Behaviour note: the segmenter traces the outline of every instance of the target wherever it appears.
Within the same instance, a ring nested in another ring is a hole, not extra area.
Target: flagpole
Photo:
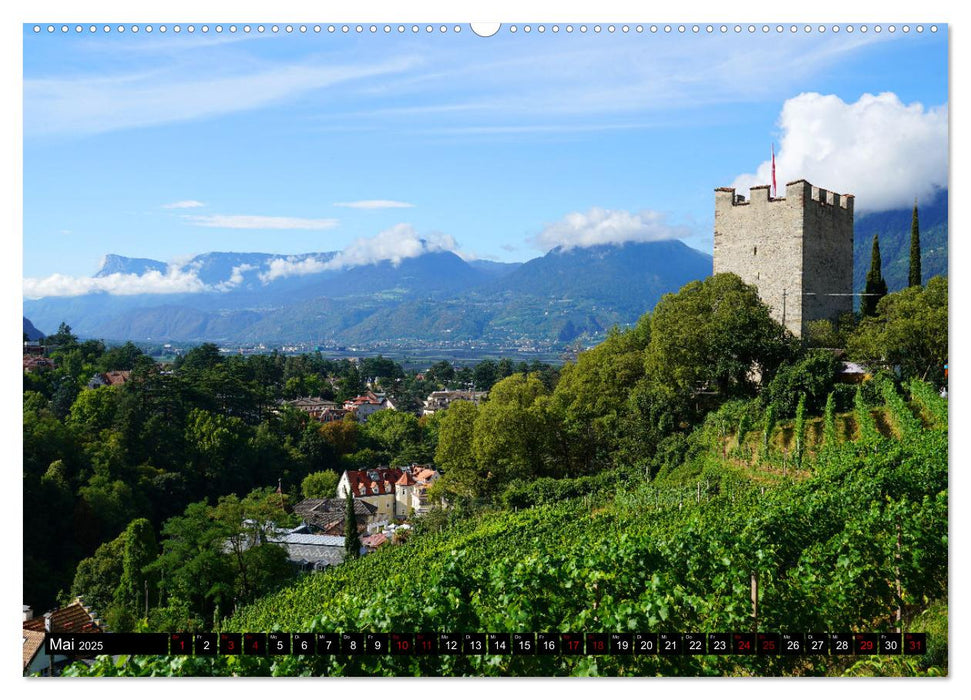
[[[777,198],[776,171],[774,149],[774,141],[771,145],[771,159],[772,181],[772,197]]]

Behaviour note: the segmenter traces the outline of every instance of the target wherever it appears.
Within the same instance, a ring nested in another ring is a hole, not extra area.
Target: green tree
[[[355,452],[358,448],[361,432],[361,426],[352,417],[348,417],[344,420],[326,423],[319,427],[319,432],[338,456]]]
[[[381,451],[386,455],[386,461],[395,464],[408,464],[414,462],[426,461],[423,457],[421,429],[417,417],[410,413],[388,410],[373,413],[362,427],[362,432]]]
[[[881,300],[875,316],[864,319],[848,340],[847,348],[852,358],[874,369],[883,368],[889,370],[899,367],[902,380],[917,378],[940,385],[943,381],[943,367],[948,357],[948,282],[945,277],[937,276],[928,281],[926,287],[910,287],[888,295]]]
[[[211,493],[225,493],[233,488],[248,483],[247,474],[241,472],[242,457],[251,431],[240,418],[220,414],[197,408],[192,410],[188,415],[185,437],[193,462],[196,466],[197,476],[203,479]]]
[[[921,269],[921,252],[917,201],[915,197],[915,202],[913,210],[911,231],[909,272],[908,281],[910,287],[921,286],[922,282]]]
[[[125,609],[134,619],[145,616],[147,600],[154,600],[157,583],[157,572],[145,569],[158,558],[158,548],[153,527],[147,519],[141,518],[131,522],[123,533],[124,543],[122,558],[122,573],[114,598],[116,604]]]
[[[810,350],[796,362],[783,364],[760,397],[764,405],[771,403],[775,404],[781,419],[793,416],[799,397],[803,397],[810,413],[815,414],[822,410],[825,401],[835,382],[840,363],[830,350]]]
[[[51,410],[57,418],[63,420],[69,413],[73,404],[79,393],[77,383],[72,376],[63,376],[57,384],[51,400]]]
[[[232,563],[225,551],[228,534],[222,524],[213,518],[205,501],[188,505],[183,515],[170,518],[162,528],[162,553],[150,568],[159,574],[160,584],[168,598],[183,601],[190,612],[202,619],[209,619],[216,606],[225,611],[234,596],[234,573]]]
[[[493,386],[488,400],[479,409],[475,422],[473,448],[478,466],[487,473],[487,490],[499,488],[514,479],[527,479],[538,476],[551,475],[546,468],[547,463],[555,463],[556,468],[564,466],[553,458],[552,446],[556,443],[559,431],[552,417],[547,389],[536,376],[517,373],[509,376]]]
[[[353,494],[348,490],[345,500],[345,519],[344,526],[345,548],[345,560],[359,558],[361,545],[356,515],[354,509]]]
[[[673,403],[686,402],[699,390],[717,391],[722,399],[738,396],[754,396],[761,377],[763,381],[769,380],[782,361],[793,355],[796,345],[790,334],[770,316],[768,307],[762,303],[754,286],[746,285],[736,274],[722,273],[705,280],[689,283],[676,294],[665,295],[655,308],[651,320],[651,335],[646,354],[645,371],[648,384],[655,394]]]
[[[234,605],[257,599],[293,576],[284,548],[268,541],[275,527],[291,522],[285,512],[286,498],[269,487],[251,492],[243,500],[234,495],[222,496],[216,506],[209,507],[204,501],[188,505],[183,515],[171,518],[163,526],[162,554],[144,571],[159,574],[161,587],[167,596],[165,607],[186,610],[193,619],[210,619],[215,612],[229,613]]]
[[[118,370],[132,370],[139,358],[143,357],[142,351],[130,341],[129,341],[120,346],[115,346],[105,351],[98,364],[98,369],[103,372]]]
[[[79,596],[98,613],[105,614],[114,603],[115,593],[118,588],[123,572],[123,562],[125,547],[126,531],[115,538],[100,545],[92,556],[82,559],[78,564],[70,590],[72,597]]]
[[[882,276],[881,265],[881,259],[878,236],[874,235],[871,253],[871,262],[864,288],[864,293],[860,303],[861,314],[864,318],[874,316],[879,302],[887,293],[887,286]]]
[[[204,343],[189,350],[185,355],[181,356],[177,359],[175,364],[178,369],[192,372],[212,369],[221,363],[223,359],[219,352],[218,346],[212,343]]]
[[[433,364],[426,373],[426,377],[442,386],[447,386],[455,379],[455,370],[452,364],[446,360],[442,360]]]
[[[435,487],[440,493],[467,498],[473,498],[484,491],[487,472],[481,468],[475,458],[473,447],[475,432],[475,424],[479,409],[474,403],[463,401],[455,401],[447,409],[434,415],[441,415],[438,433],[438,442],[435,454],[435,463],[443,470],[443,477],[436,482]]]
[[[650,339],[650,316],[645,314],[634,328],[622,332],[614,327],[603,342],[591,349],[580,353],[574,363],[565,364],[553,392],[552,404],[574,448],[570,450],[571,459],[577,460],[580,470],[588,470],[616,450],[624,420],[628,414],[627,402],[631,390],[644,376],[644,354]]]
[[[77,336],[73,333],[71,327],[64,322],[61,322],[56,333],[50,335],[45,338],[44,342],[47,347],[56,347],[64,349],[73,347],[77,345],[78,340]]]
[[[476,365],[473,371],[473,380],[475,389],[482,391],[488,391],[498,379],[498,367],[495,361],[487,359],[480,362]]]
[[[326,470],[312,473],[305,477],[301,484],[301,492],[306,499],[334,498],[339,480],[339,477],[335,471]]]
[[[89,389],[84,389],[79,392],[71,407],[65,422],[92,439],[96,439],[101,431],[109,428],[113,425],[119,404],[120,387],[108,386],[93,390]]]

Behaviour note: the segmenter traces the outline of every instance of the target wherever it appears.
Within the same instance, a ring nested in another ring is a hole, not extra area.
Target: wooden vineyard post
[[[758,576],[754,571],[751,575],[751,597],[752,607],[753,627],[756,632],[758,629]]]

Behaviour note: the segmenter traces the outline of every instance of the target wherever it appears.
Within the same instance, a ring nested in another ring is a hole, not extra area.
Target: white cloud
[[[171,264],[164,274],[158,271],[149,271],[142,275],[117,273],[101,277],[73,277],[56,273],[45,278],[25,278],[23,282],[23,293],[26,298],[34,299],[46,297],[75,296],[98,292],[105,292],[115,295],[187,293],[205,291],[207,286],[192,272],[188,272]]]
[[[162,208],[167,209],[180,209],[204,207],[205,203],[195,200],[183,200],[162,205]]]
[[[313,274],[327,270],[325,258],[290,256],[285,258],[275,258],[269,261],[267,270],[259,275],[260,279],[265,283],[280,278]]]
[[[443,234],[419,235],[411,225],[402,223],[370,237],[360,237],[329,259],[293,256],[273,259],[269,262],[267,271],[259,276],[264,283],[281,277],[298,276],[373,264],[387,261],[397,266],[402,260],[433,252],[450,251],[459,254],[457,242],[452,236]]]
[[[784,196],[784,182],[805,179],[822,188],[855,196],[856,211],[878,211],[909,206],[915,197],[928,198],[936,188],[947,186],[948,166],[948,105],[927,108],[917,102],[905,106],[894,93],[886,92],[878,95],[864,94],[854,103],[847,104],[837,96],[806,92],[785,102],[778,122],[783,134],[776,156],[778,196]],[[771,184],[771,160],[759,164],[756,173],[740,175],[733,184],[742,191],[756,184]]]
[[[686,227],[669,225],[663,213],[647,210],[635,213],[624,210],[609,210],[594,206],[586,213],[573,212],[554,224],[547,225],[532,241],[540,250],[547,251],[558,246],[566,250],[576,247],[587,247],[605,244],[619,244],[632,241],[643,242],[687,237],[692,232]]]
[[[222,291],[227,291],[240,285],[244,280],[243,273],[249,271],[257,269],[256,265],[244,263],[233,267],[229,278],[225,281],[215,285],[215,289]]]
[[[361,209],[376,209],[399,208],[411,208],[416,206],[410,203],[391,200],[362,200],[351,202],[342,202],[334,203],[334,206]]]
[[[246,215],[184,215],[184,219],[197,226],[234,229],[263,229],[306,230],[322,230],[334,228],[340,222],[336,219],[316,219],[292,217],[281,217]]]
[[[388,260],[397,266],[403,259],[415,257],[431,252],[456,251],[458,245],[451,235],[437,234],[420,236],[411,225],[401,223],[370,238],[358,238],[327,263],[328,269],[337,269],[372,264]]]

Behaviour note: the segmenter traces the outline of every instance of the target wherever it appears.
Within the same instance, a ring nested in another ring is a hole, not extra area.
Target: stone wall
[[[735,194],[734,188],[718,188],[716,193],[713,273],[734,272],[745,282],[756,286],[763,301],[770,307],[773,317],[797,336],[803,335],[810,321],[825,318],[835,319],[839,314],[852,309],[853,198],[849,195],[840,195],[816,188],[804,180],[787,183],[784,198],[770,198],[768,185],[750,188],[750,202]]]

